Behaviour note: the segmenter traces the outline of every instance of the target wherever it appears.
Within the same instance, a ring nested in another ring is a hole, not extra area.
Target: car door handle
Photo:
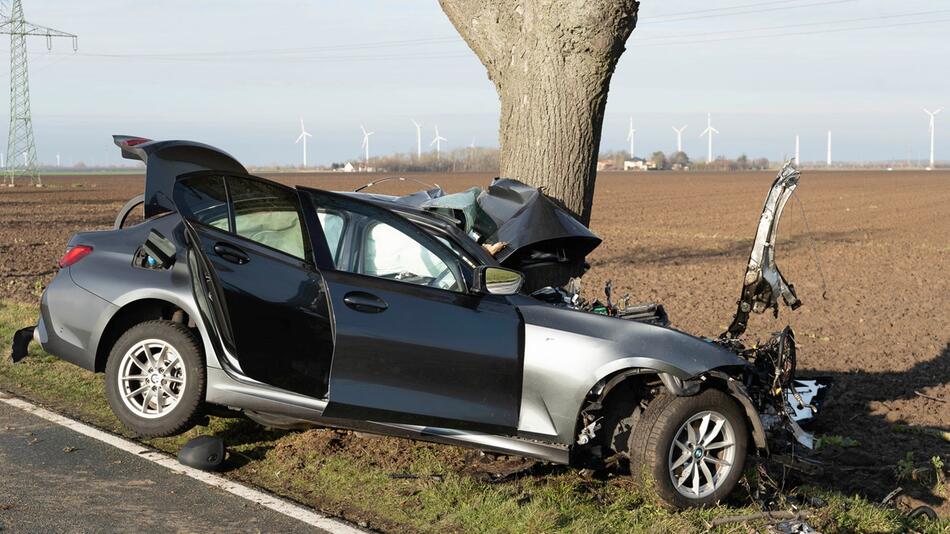
[[[366,313],[379,313],[384,311],[388,308],[388,304],[383,300],[376,296],[365,292],[356,291],[345,294],[343,301],[346,305],[354,310]]]
[[[219,242],[214,245],[213,250],[218,256],[227,261],[241,265],[248,263],[250,260],[249,256],[241,249],[233,245],[227,243]]]

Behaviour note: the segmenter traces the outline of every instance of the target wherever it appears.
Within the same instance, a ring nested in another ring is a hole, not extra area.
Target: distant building
[[[611,170],[615,170],[615,162],[609,158],[604,160],[598,160],[597,165],[597,171]]]
[[[644,171],[648,169],[647,164],[644,160],[640,159],[635,159],[633,160],[625,160],[623,168],[624,171]]]
[[[357,170],[351,162],[347,162],[340,170],[342,172],[354,172]]]

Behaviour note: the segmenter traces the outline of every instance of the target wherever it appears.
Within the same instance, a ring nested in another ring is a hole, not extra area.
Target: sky
[[[39,161],[52,164],[59,153],[65,166],[79,161],[95,165],[123,163],[109,137],[116,132],[159,139],[192,139],[219,146],[249,165],[300,164],[302,146],[295,144],[302,117],[310,134],[309,163],[320,165],[360,158],[361,125],[372,131],[371,154],[415,151],[414,119],[422,123],[424,146],[434,137],[434,125],[448,141],[443,147],[498,146],[498,97],[482,66],[433,0],[267,0],[163,0],[159,2],[22,0],[27,21],[79,35],[78,53],[67,38],[56,40],[50,52],[41,36],[29,40],[32,108]],[[929,149],[928,118],[920,108],[950,107],[949,44],[950,2],[931,0],[707,0],[642,0],[638,24],[616,69],[608,97],[601,151],[625,149],[629,116],[635,121],[637,156],[675,149],[673,126],[687,125],[683,148],[694,158],[705,157],[706,140],[699,138],[709,112],[720,134],[714,139],[714,153],[732,157],[743,153],[777,159],[793,154],[795,134],[800,135],[802,161],[824,161],[826,130],[833,130],[835,160],[926,159]],[[937,159],[950,159],[950,109],[937,117]],[[3,39],[0,48],[7,55],[10,45]],[[2,83],[9,84],[9,72],[1,72]]]

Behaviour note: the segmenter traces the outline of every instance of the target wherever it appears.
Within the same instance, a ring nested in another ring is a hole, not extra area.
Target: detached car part
[[[746,331],[750,313],[761,313],[768,309],[772,309],[777,317],[779,296],[793,311],[801,305],[793,286],[786,281],[779,269],[775,257],[776,238],[781,216],[785,205],[799,183],[800,173],[789,160],[781,170],[774,181],[766,199],[759,222],[745,275],[736,313],[731,324],[721,337],[738,338]]]
[[[253,176],[231,155],[199,143],[115,136],[124,156],[145,161],[144,222],[124,227],[133,202],[123,208],[114,230],[78,233],[70,239],[61,267],[42,295],[38,324],[15,335],[13,357],[22,360],[32,337],[49,353],[104,375],[108,402],[124,425],[143,437],[178,434],[196,425],[208,408],[229,407],[265,424],[290,428],[320,425],[478,448],[582,467],[611,465],[620,457],[629,457],[637,473],[648,467],[661,497],[673,506],[705,506],[725,498],[736,484],[748,451],[765,455],[773,443],[810,442],[799,425],[819,408],[824,384],[796,380],[794,338],[789,328],[765,344],[747,349],[736,336],[712,340],[671,329],[663,306],[615,304],[609,286],[604,301],[582,302],[575,288],[544,287],[531,275],[551,266],[560,276],[584,270],[585,258],[601,241],[541,192],[514,180],[495,180],[488,188],[453,197],[434,187],[405,197],[292,188]],[[780,293],[794,295],[774,266],[774,229],[798,173],[785,168],[769,194],[743,292],[743,302],[768,308]],[[498,239],[512,244],[497,259],[480,244]]]

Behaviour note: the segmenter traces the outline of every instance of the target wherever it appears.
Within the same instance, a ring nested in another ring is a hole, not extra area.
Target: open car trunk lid
[[[146,177],[144,201],[145,218],[148,218],[165,212],[176,211],[173,201],[172,193],[176,180],[184,174],[201,171],[214,171],[244,175],[249,174],[244,166],[226,152],[202,143],[181,140],[155,141],[146,138],[122,135],[113,135],[114,143],[121,148],[123,158],[143,161],[146,165]]]

